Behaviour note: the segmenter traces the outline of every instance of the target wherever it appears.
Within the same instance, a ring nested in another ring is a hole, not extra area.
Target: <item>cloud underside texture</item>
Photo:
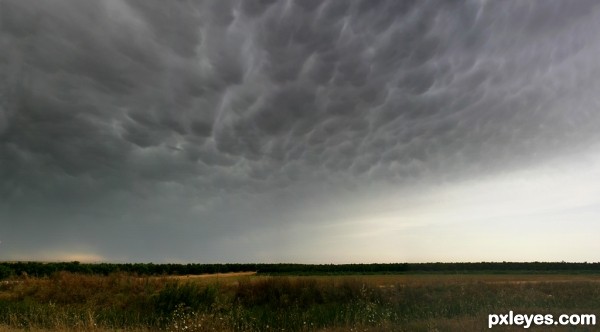
[[[274,252],[284,252],[283,259],[320,259],[318,253],[303,255],[302,238],[293,232],[308,227],[303,236],[326,247],[328,222],[372,209],[387,192],[401,193],[395,206],[441,183],[453,183],[543,165],[550,160],[572,158],[597,142],[600,117],[597,111],[600,43],[594,32],[600,28],[600,14],[594,1],[502,1],[284,1],[116,1],[7,1],[0,1],[0,213],[3,247],[11,257],[78,250],[110,259],[139,260],[259,260],[280,259]]]

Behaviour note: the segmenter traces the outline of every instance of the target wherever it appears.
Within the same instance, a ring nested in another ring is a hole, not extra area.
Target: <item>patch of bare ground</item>
[[[208,274],[190,275],[173,276],[159,277],[169,280],[190,280],[199,279],[222,278],[227,278],[236,277],[249,276],[256,275],[257,272],[250,271],[246,272],[241,272],[219,273]]]

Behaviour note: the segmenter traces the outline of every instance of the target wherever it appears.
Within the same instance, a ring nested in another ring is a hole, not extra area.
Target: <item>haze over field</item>
[[[0,0],[0,259],[185,262],[299,262],[310,263],[436,261],[598,261],[600,226],[600,59],[600,6],[597,1],[513,1],[279,0],[200,1],[118,0]]]

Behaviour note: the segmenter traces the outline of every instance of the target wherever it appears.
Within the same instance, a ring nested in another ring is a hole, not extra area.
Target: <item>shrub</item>
[[[14,271],[10,268],[4,265],[0,265],[0,280],[8,278],[14,274]]]
[[[154,299],[155,309],[160,312],[165,313],[173,312],[178,306],[182,306],[185,308],[190,308],[195,310],[201,308],[206,309],[211,307],[216,302],[218,291],[217,286],[212,285],[201,287],[200,285],[190,282],[182,284],[175,282],[166,285],[165,288],[160,291]]]

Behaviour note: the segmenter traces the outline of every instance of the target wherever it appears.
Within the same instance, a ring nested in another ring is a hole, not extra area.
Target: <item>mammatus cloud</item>
[[[453,216],[446,208],[436,215],[428,214],[440,192],[473,184],[464,194],[477,196],[480,187],[529,169],[538,169],[556,159],[568,164],[590,154],[598,138],[598,79],[600,42],[592,32],[598,30],[600,12],[593,0],[568,4],[558,1],[466,1],[458,3],[414,1],[181,1],[177,2],[108,0],[86,3],[70,0],[34,1],[0,1],[0,235],[7,240],[2,253],[6,258],[50,252],[83,252],[114,260],[156,260],[237,261],[276,260],[349,261],[386,259],[463,260],[466,246],[447,251],[457,257],[436,256],[434,247],[428,256],[410,256],[428,245],[425,239],[440,232],[439,221]],[[486,214],[506,207],[493,194],[484,202],[477,200],[473,223],[466,227],[480,236],[512,216],[490,220]],[[356,224],[353,235],[362,253],[348,251],[348,245],[335,240],[339,225]],[[532,184],[520,207],[544,205],[547,191]],[[371,239],[390,227],[399,229],[397,236],[376,243]],[[407,225],[422,225],[423,233],[408,230]],[[562,170],[544,170],[562,178]],[[574,251],[573,259],[584,257]]]

